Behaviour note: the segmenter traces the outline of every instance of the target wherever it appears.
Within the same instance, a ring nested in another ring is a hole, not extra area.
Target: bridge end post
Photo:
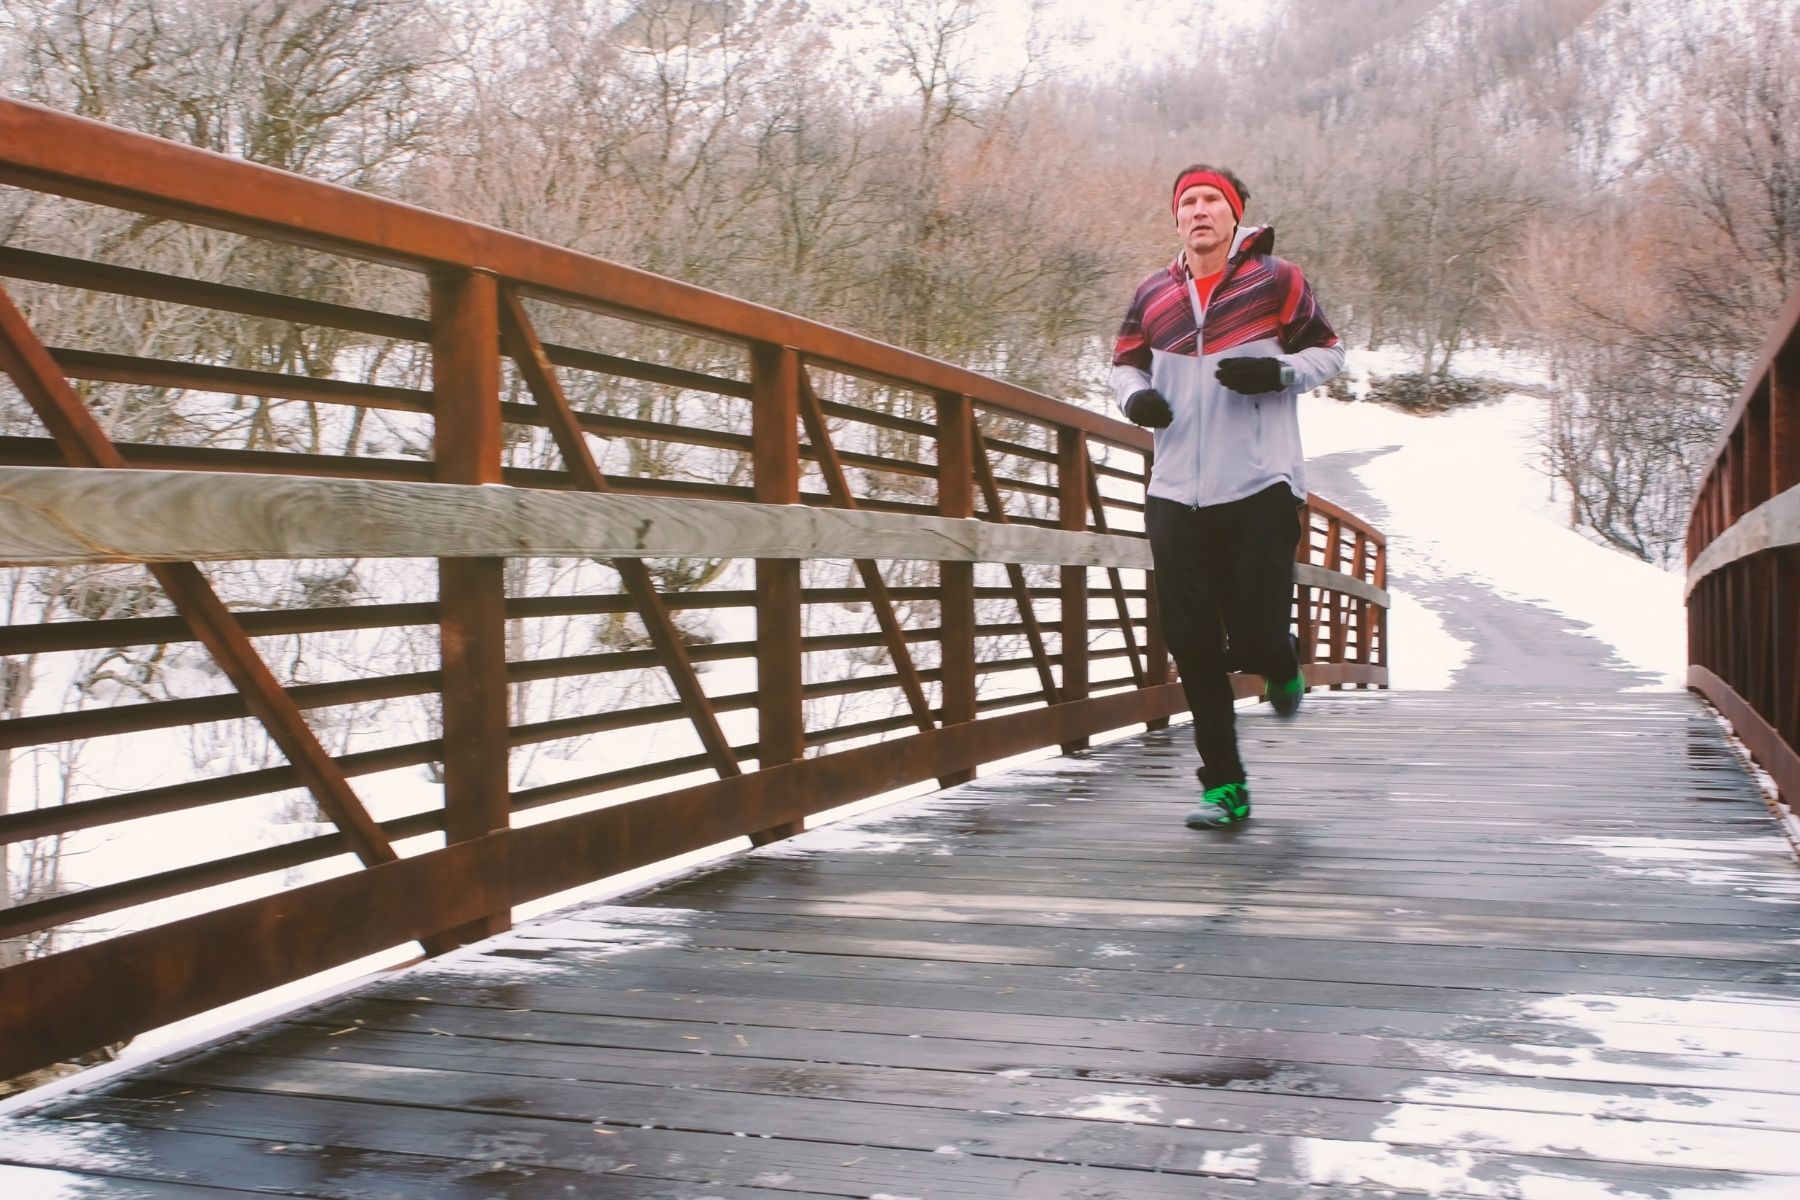
[[[452,557],[438,559],[444,779],[445,844],[474,840],[509,826],[510,689],[506,670],[505,559]],[[431,282],[432,376],[436,481],[454,484],[496,484],[502,481],[498,280],[483,271],[438,274]],[[501,933],[511,927],[511,909],[502,909],[446,933],[445,943],[468,943]]]
[[[976,720],[975,605],[974,563],[948,561],[939,563],[941,720],[945,727]],[[963,520],[974,516],[975,462],[973,406],[967,395],[946,392],[936,394],[937,422],[937,483],[939,515]],[[940,786],[950,787],[976,778],[975,769],[964,768],[939,776]]]
[[[757,559],[755,564],[757,651],[758,770],[764,770],[803,758],[805,746],[803,679],[801,563],[798,559]],[[759,342],[752,347],[752,445],[754,500],[766,504],[799,504],[799,438],[801,367],[798,353],[791,348]],[[803,832],[804,820],[794,820],[751,833],[751,842],[759,847]]]
[[[1084,566],[1063,566],[1060,571],[1061,595],[1061,637],[1062,683],[1060,698],[1063,703],[1085,700],[1090,694],[1088,651],[1089,615],[1088,569]],[[1058,510],[1061,529],[1087,533],[1089,521],[1088,498],[1088,474],[1091,469],[1086,433],[1066,426],[1058,431]],[[1062,744],[1064,754],[1086,749],[1090,743],[1085,736]]]

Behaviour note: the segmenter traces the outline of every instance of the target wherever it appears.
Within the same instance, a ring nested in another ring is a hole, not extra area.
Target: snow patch
[[[1468,662],[1474,647],[1450,634],[1439,612],[1398,587],[1390,589],[1389,632],[1393,640],[1390,664],[1390,687],[1407,690],[1445,690],[1451,687],[1455,676]]]
[[[0,1193],[12,1200],[79,1200],[100,1195],[114,1185],[92,1177],[75,1175],[53,1170],[0,1164]]]
[[[1534,1001],[1524,1012],[1526,1019],[1560,1024],[1574,1028],[1593,1038],[1599,1048],[1634,1052],[1710,1054],[1800,1060],[1800,1003],[1778,1000],[1749,1004],[1712,999],[1656,999],[1622,996],[1574,994]]]
[[[701,914],[699,910],[673,907],[642,907],[618,905],[592,904],[574,909],[580,920],[567,923],[552,921],[521,927],[520,933],[529,936],[539,936],[544,928],[561,925],[564,929],[577,925],[584,930],[593,923],[614,921],[636,925],[680,926],[693,924]],[[566,932],[561,936],[572,936]]]
[[[1573,837],[1548,840],[1547,844],[1581,846],[1595,850],[1604,857],[1629,866],[1614,869],[1636,877],[1677,880],[1689,886],[1730,888],[1752,893],[1763,899],[1800,898],[1800,878],[1790,873],[1782,874],[1722,865],[1731,863],[1746,864],[1767,860],[1773,855],[1788,859],[1793,851],[1783,837],[1763,835],[1705,839],[1687,839],[1651,836]]]
[[[1263,1159],[1263,1147],[1260,1142],[1249,1146],[1226,1150],[1215,1150],[1204,1152],[1198,1169],[1204,1174],[1255,1177],[1260,1170]]]
[[[577,951],[587,956],[605,957],[643,949],[675,948],[685,945],[685,940],[647,932],[618,930],[592,940],[560,942],[505,936],[462,948],[424,963],[418,969],[423,975],[502,976],[513,977],[530,974],[561,974],[577,968],[578,963],[535,956],[546,950]],[[514,949],[526,951],[526,955],[506,953]]]
[[[779,858],[806,858],[821,854],[865,853],[870,854],[890,854],[917,848],[928,848],[937,854],[948,855],[951,851],[937,839],[921,835],[902,835],[828,826],[750,851],[752,857]]]
[[[139,1156],[119,1150],[114,1144],[123,1126],[94,1123],[20,1121],[8,1123],[5,1133],[5,1151],[8,1157],[33,1160],[52,1169],[128,1175],[140,1161]],[[82,1192],[52,1192],[46,1195],[78,1195]],[[11,1183],[9,1178],[0,1175],[0,1183]],[[9,1189],[5,1194],[10,1198],[19,1195]]]
[[[1112,1093],[1073,1097],[1070,1103],[1072,1107],[1064,1115],[1085,1119],[1147,1124],[1156,1124],[1162,1111],[1162,1103],[1155,1096]]]
[[[1335,1185],[1406,1190],[1435,1196],[1447,1194],[1503,1200],[1793,1200],[1793,1179],[1733,1179],[1728,1176],[1694,1187],[1666,1184],[1648,1185],[1645,1191],[1623,1182],[1586,1179],[1544,1171],[1537,1167],[1508,1169],[1503,1161],[1466,1151],[1398,1149],[1378,1143],[1296,1137],[1293,1150],[1303,1178],[1315,1186]]]

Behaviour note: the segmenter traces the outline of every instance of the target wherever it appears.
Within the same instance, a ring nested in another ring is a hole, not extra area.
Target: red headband
[[[1217,172],[1204,170],[1187,172],[1177,180],[1172,199],[1172,210],[1178,212],[1180,199],[1183,193],[1191,187],[1204,184],[1217,188],[1225,197],[1232,211],[1235,220],[1242,220],[1243,203],[1236,189],[1231,182]]]

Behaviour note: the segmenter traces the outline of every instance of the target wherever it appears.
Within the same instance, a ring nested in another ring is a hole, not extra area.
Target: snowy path
[[[1470,577],[1432,578],[1408,569],[1408,555],[1396,554],[1389,584],[1437,614],[1450,636],[1467,645],[1467,659],[1450,675],[1450,687],[1462,689],[1533,688],[1616,691],[1654,686],[1660,677],[1626,664],[1611,645],[1583,633],[1580,624],[1547,608],[1507,597],[1482,580]],[[1361,482],[1354,470],[1398,449],[1393,447],[1382,450],[1342,452],[1308,460],[1309,483],[1320,493],[1370,520],[1397,542],[1405,533],[1391,528],[1392,514]]]
[[[1371,519],[1388,536],[1390,581],[1395,603],[1390,615],[1392,685],[1396,690],[1529,686],[1606,691],[1685,690],[1686,626],[1682,576],[1606,547],[1568,527],[1568,500],[1541,467],[1541,431],[1550,381],[1530,362],[1489,351],[1460,357],[1465,369],[1509,391],[1492,402],[1422,417],[1366,402],[1345,403],[1317,393],[1302,397],[1300,416],[1310,489]],[[1409,368],[1389,352],[1351,351],[1348,381],[1353,394],[1366,394],[1370,377]]]

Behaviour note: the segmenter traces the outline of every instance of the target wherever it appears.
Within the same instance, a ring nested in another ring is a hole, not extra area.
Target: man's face
[[[1178,229],[1184,249],[1201,256],[1217,250],[1223,244],[1228,244],[1236,224],[1229,202],[1222,191],[1210,184],[1196,184],[1184,190],[1177,203],[1176,216]]]

